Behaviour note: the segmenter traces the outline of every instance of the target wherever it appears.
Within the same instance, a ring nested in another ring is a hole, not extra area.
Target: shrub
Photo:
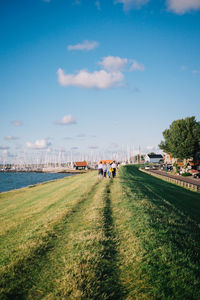
[[[193,175],[187,172],[180,174],[185,177],[190,176],[191,176]]]

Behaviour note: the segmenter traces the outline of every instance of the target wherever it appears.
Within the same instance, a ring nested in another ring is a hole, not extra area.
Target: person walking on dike
[[[101,180],[103,177],[103,165],[101,161],[98,163],[98,175]]]
[[[109,179],[111,176],[111,165],[109,163],[107,166],[107,173]]]
[[[113,177],[113,172],[112,163],[110,166],[110,176]]]
[[[103,175],[105,179],[107,175],[107,168],[108,170],[107,163],[104,163],[103,166]]]
[[[113,170],[112,173],[112,174],[113,179],[116,175],[116,170],[117,166],[115,161],[114,160],[111,166]]]

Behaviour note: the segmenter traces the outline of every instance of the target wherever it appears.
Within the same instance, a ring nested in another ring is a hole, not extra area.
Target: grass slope
[[[150,176],[141,172],[135,166],[125,166],[120,169],[118,177],[113,180],[106,179],[98,181],[96,172],[85,174],[6,193],[0,194],[0,215],[1,219],[0,228],[0,299],[200,299],[199,285],[200,281],[199,262],[200,250],[199,246],[200,238],[199,218],[200,198],[198,193],[192,192]]]
[[[199,288],[200,280],[199,262],[200,254],[200,233],[199,222],[200,198],[198,193],[192,192],[165,182],[149,175],[141,173],[135,166],[127,166],[121,169],[121,175],[116,184],[119,191],[113,191],[113,206],[117,231],[120,238],[120,259],[123,263],[121,265],[121,277],[129,292],[129,299],[200,299],[200,292]]]

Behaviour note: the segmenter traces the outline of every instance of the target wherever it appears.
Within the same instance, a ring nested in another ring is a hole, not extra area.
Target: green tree
[[[196,153],[200,151],[200,122],[196,121],[194,116],[190,117],[186,117],[188,118],[173,121],[169,128],[163,131],[163,136],[165,140],[160,142],[159,146],[163,151],[170,154],[174,157],[180,159],[182,159],[195,158],[196,154]]]
[[[157,153],[152,152],[150,153],[147,154],[149,155],[155,155]]]

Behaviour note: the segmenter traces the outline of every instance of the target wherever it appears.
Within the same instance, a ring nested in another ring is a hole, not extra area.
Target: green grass
[[[123,280],[126,284],[131,298],[162,299],[200,299],[200,292],[199,288],[200,280],[199,264],[200,252],[200,234],[199,223],[200,197],[198,193],[192,192],[168,183],[162,181],[149,175],[141,173],[136,167],[128,166],[121,169],[121,189],[122,197],[118,197],[118,201],[113,201],[113,205],[116,212],[116,225],[118,229],[118,235],[121,235],[121,258],[124,262],[121,267],[121,272]],[[130,241],[131,245],[127,244],[126,240]],[[118,192],[115,199],[117,199]]]
[[[199,263],[200,253],[200,214],[200,198],[199,193],[189,191],[140,172],[136,166],[125,166],[120,169],[117,178],[99,180],[95,171],[89,173],[14,191],[0,194],[0,299],[182,299],[200,299],[199,285],[200,281]]]

